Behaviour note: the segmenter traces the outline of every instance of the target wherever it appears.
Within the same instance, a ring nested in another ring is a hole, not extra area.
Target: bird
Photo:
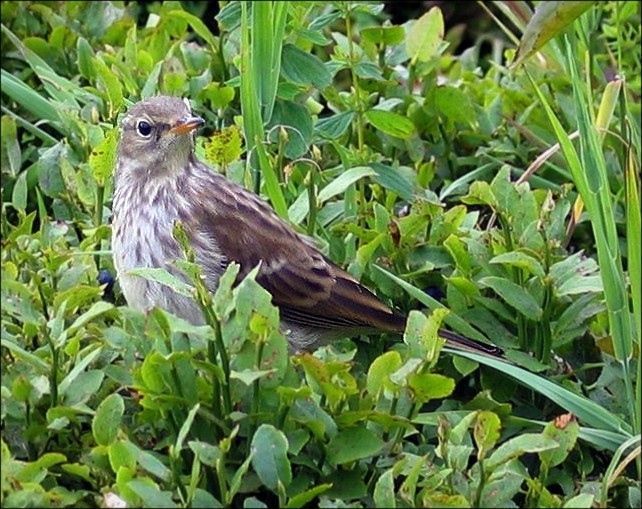
[[[134,268],[164,268],[178,277],[185,277],[173,262],[184,255],[172,234],[174,222],[181,222],[208,290],[215,291],[220,277],[230,263],[235,262],[240,266],[237,282],[258,266],[256,281],[269,292],[280,313],[281,327],[292,352],[310,351],[337,338],[363,333],[381,332],[404,333],[406,316],[387,305],[354,277],[334,263],[319,250],[312,239],[297,232],[259,196],[228,179],[196,158],[194,151],[195,130],[204,125],[203,119],[192,113],[189,101],[178,97],[154,96],[134,104],[122,118],[117,152],[112,209],[112,251],[117,278],[128,305],[143,312],[159,307],[194,324],[204,324],[201,308],[194,299],[176,292],[166,285],[129,273]],[[441,329],[439,333],[452,348],[496,356],[502,352],[496,347]]]

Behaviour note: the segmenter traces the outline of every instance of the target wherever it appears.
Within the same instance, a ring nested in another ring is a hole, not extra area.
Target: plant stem
[[[314,165],[311,165],[308,175],[308,192],[309,210],[307,228],[307,233],[309,236],[313,236],[316,228],[317,208],[316,185],[316,173]]]

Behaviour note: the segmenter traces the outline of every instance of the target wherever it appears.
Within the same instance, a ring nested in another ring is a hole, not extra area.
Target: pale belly
[[[162,268],[183,280],[185,276],[175,267],[174,260],[184,257],[172,234],[174,218],[169,218],[165,221],[151,221],[137,213],[132,213],[130,217],[125,217],[122,222],[115,218],[113,226],[112,246],[114,263],[121,289],[129,306],[143,312],[147,312],[155,306],[164,309],[195,324],[203,323],[202,313],[195,300],[176,293],[170,286],[129,273],[132,268]]]

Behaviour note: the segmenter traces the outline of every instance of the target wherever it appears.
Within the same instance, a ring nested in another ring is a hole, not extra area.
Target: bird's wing
[[[201,229],[206,236],[215,240],[218,249],[228,262],[235,261],[241,265],[240,279],[260,263],[257,281],[272,294],[274,303],[280,308],[282,316],[290,322],[304,326],[332,329],[339,328],[377,329],[395,331],[403,331],[405,318],[394,312],[354,278],[328,260],[308,241],[280,219],[266,203],[241,187],[206,169],[209,174],[200,187],[198,199],[199,206],[193,227]]]

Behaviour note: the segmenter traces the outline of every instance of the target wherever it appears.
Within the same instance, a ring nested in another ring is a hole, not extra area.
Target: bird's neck
[[[126,185],[142,188],[156,187],[159,185],[168,184],[177,179],[187,171],[191,165],[194,157],[191,146],[180,144],[156,157],[145,160],[129,160],[125,158],[119,157],[116,172],[116,188]]]

